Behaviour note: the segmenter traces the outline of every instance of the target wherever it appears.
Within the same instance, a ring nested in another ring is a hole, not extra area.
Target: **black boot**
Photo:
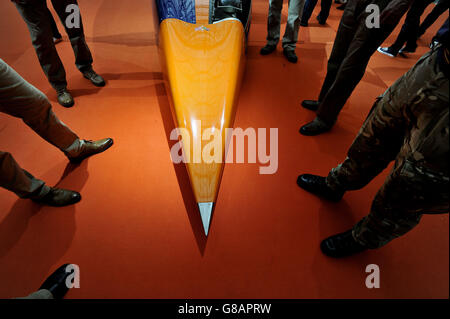
[[[295,52],[295,50],[289,49],[284,49],[283,52],[284,55],[289,62],[293,63],[297,63],[298,58]]]
[[[337,202],[341,200],[344,194],[344,191],[336,191],[330,188],[326,183],[325,177],[315,175],[307,174],[299,175],[297,181],[298,186],[309,192],[321,197],[330,201]]]
[[[272,45],[268,44],[267,45],[262,48],[261,47],[260,54],[263,55],[267,55],[275,51],[276,49],[276,45]]]
[[[66,279],[72,274],[66,270],[69,264],[65,264],[57,269],[57,270],[46,279],[42,285],[39,290],[44,289],[50,291],[54,298],[55,299],[63,299],[63,298],[69,289],[66,284]]]
[[[299,131],[302,135],[309,136],[315,136],[323,133],[328,131],[333,127],[331,126],[330,126],[319,118],[317,116],[312,122],[308,123],[301,127]]]
[[[321,25],[325,25],[326,21],[327,20],[322,19],[320,15],[319,14],[316,18],[319,24]]]
[[[303,100],[301,104],[303,107],[309,110],[313,111],[317,111],[318,108],[320,104],[320,102],[315,100]]]
[[[361,244],[354,239],[352,235],[352,230],[346,231],[346,232],[332,236],[322,241],[320,245],[321,251],[326,255],[330,257],[337,258],[345,257],[353,255],[364,251],[368,249],[367,247]]]
[[[88,69],[83,71],[82,72],[83,76],[87,79],[91,81],[92,84],[98,87],[102,87],[106,84],[104,79],[91,68]]]
[[[399,54],[410,53],[415,53],[417,48],[417,45],[410,45],[408,44],[404,46],[399,52]]]

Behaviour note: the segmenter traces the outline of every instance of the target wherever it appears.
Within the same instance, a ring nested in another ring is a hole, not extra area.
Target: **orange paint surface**
[[[210,0],[195,0],[196,24],[208,24],[209,22],[209,10]]]
[[[363,79],[344,108],[334,129],[330,132],[314,138],[298,134],[299,126],[314,118],[314,113],[300,107],[301,100],[317,97],[326,72],[326,63],[342,13],[333,6],[326,27],[311,19],[310,27],[300,29],[297,64],[287,63],[280,48],[270,56],[258,55],[266,39],[268,0],[254,0],[247,64],[237,107],[234,127],[279,128],[279,168],[275,175],[260,175],[256,164],[226,164],[209,236],[205,238],[184,164],[174,165],[170,158],[170,132],[174,126],[159,61],[151,8],[148,0],[123,1],[119,0],[79,1],[87,40],[94,57],[94,67],[108,82],[104,88],[93,87],[75,68],[72,48],[66,38],[56,46],[66,69],[69,88],[77,99],[74,108],[66,109],[57,104],[55,94],[44,76],[33,49],[26,26],[11,1],[1,1],[0,38],[0,56],[31,83],[48,95],[57,115],[83,138],[96,139],[112,136],[116,142],[111,149],[77,166],[70,166],[62,153],[44,141],[19,120],[0,113],[0,149],[11,152],[22,167],[50,184],[81,191],[83,200],[73,207],[59,208],[40,207],[0,188],[0,298],[7,298],[26,295],[39,287],[46,276],[63,263],[75,263],[81,267],[81,288],[71,290],[66,298],[449,298],[449,215],[425,216],[417,228],[383,248],[343,260],[333,260],[322,255],[319,248],[320,241],[327,236],[346,230],[368,213],[372,199],[389,171],[384,172],[364,189],[346,194],[340,203],[328,203],[298,188],[295,182],[298,174],[307,172],[324,175],[342,160],[375,99],[396,79],[409,69],[427,49],[427,45],[446,17],[442,16],[419,41],[418,52],[407,58],[393,59],[375,52]],[[381,289],[367,289],[365,267],[373,263],[380,266]],[[400,24],[385,44],[391,44],[400,30]],[[285,1],[282,22],[286,21],[287,6]],[[313,17],[321,9],[317,5]]]
[[[183,148],[188,162],[187,168],[195,197],[198,202],[215,202],[218,193],[225,157],[225,128],[232,128],[235,112],[235,105],[239,96],[239,90],[245,63],[244,49],[245,45],[243,25],[238,21],[231,20],[209,25],[192,24],[174,19],[166,19],[161,24],[160,34],[159,32],[161,55],[164,62],[164,72],[167,76],[167,83],[173,105],[173,109],[177,128],[187,129],[188,136],[183,136]],[[208,144],[214,146],[214,140],[219,141],[219,145],[209,151]]]

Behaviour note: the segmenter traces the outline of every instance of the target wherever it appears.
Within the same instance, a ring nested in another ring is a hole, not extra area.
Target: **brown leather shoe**
[[[68,108],[73,106],[74,104],[74,100],[72,96],[68,90],[66,89],[62,89],[57,91],[57,99],[59,104],[64,107]]]
[[[62,189],[56,188],[51,188],[48,194],[41,198],[36,198],[32,200],[38,203],[49,206],[60,207],[71,205],[77,203],[81,200],[81,195],[77,192],[69,190]]]
[[[101,153],[105,151],[113,145],[113,139],[109,138],[106,138],[101,140],[95,141],[87,140],[83,140],[83,145],[82,143],[81,149],[78,155],[73,157],[69,157],[70,162],[75,163],[79,163],[85,159],[93,155]]]

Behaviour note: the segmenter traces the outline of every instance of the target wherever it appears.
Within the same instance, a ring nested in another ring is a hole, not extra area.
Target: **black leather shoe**
[[[329,131],[332,127],[327,124],[318,118],[316,117],[313,121],[301,127],[299,131],[302,135],[309,136],[315,136],[323,133]]]
[[[67,89],[62,89],[57,91],[57,97],[58,103],[64,107],[68,108],[73,106],[74,104],[74,100],[72,96],[68,91]]]
[[[75,163],[79,163],[85,159],[93,155],[101,153],[105,151],[110,148],[113,144],[113,139],[109,138],[104,139],[96,141],[84,140],[83,139],[83,144],[79,153],[75,156],[69,156],[69,158],[70,162]]]
[[[318,196],[333,202],[337,202],[341,200],[344,194],[344,191],[335,191],[331,189],[331,188],[327,186],[325,177],[309,174],[304,174],[299,176],[298,177],[297,182],[298,186],[311,193]]]
[[[315,100],[303,100],[301,104],[303,107],[309,110],[313,111],[317,111],[318,108],[320,104],[320,102]]]
[[[65,264],[59,268],[46,279],[39,289],[40,290],[44,289],[50,291],[54,298],[55,299],[62,299],[68,291],[69,289],[66,284],[66,280],[71,274],[71,272],[65,272],[69,264]]]
[[[308,22],[304,21],[301,21],[300,24],[301,25],[299,26],[308,27]]]
[[[261,47],[260,54],[262,55],[266,55],[270,54],[276,50],[276,45],[271,45],[267,44],[267,45],[262,48]]]
[[[104,79],[91,68],[87,70],[82,72],[84,77],[92,82],[95,86],[99,87],[103,87],[106,84]]]
[[[324,20],[319,16],[316,17],[316,18],[319,24],[321,25],[325,25],[326,21]]]
[[[81,195],[77,192],[69,190],[62,189],[56,188],[51,188],[48,194],[41,198],[31,199],[34,201],[41,204],[49,206],[57,207],[61,207],[71,205],[78,203],[81,199]]]
[[[347,3],[345,3],[341,4],[341,5],[336,7],[336,9],[344,11],[342,10],[345,10]]]
[[[352,229],[343,233],[332,236],[322,241],[320,245],[321,251],[326,255],[330,257],[336,258],[340,258],[350,256],[364,251],[368,249],[366,246],[362,245],[355,240],[352,235]]]
[[[295,55],[295,50],[289,49],[284,49],[283,52],[284,55],[289,62],[293,63],[297,63],[297,59],[298,60],[296,53]]]
[[[415,47],[406,45],[406,46],[403,47],[399,52],[399,54],[410,53],[415,53],[417,48],[417,44]]]

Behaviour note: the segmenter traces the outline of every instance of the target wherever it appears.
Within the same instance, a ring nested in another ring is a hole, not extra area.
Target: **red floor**
[[[95,69],[109,81],[105,88],[95,88],[82,78],[73,64],[73,53],[67,40],[57,46],[67,70],[70,88],[76,97],[76,107],[66,110],[55,103],[55,96],[40,68],[25,25],[10,1],[1,1],[0,37],[2,41],[0,56],[29,81],[49,96],[58,116],[84,138],[95,139],[112,136],[115,140],[114,148],[75,167],[70,167],[64,155],[41,139],[19,120],[0,114],[0,149],[11,152],[22,166],[50,184],[81,191],[84,200],[73,207],[56,209],[38,206],[0,188],[0,297],[7,298],[27,294],[38,287],[44,278],[60,265],[67,262],[78,264],[81,270],[81,288],[69,291],[68,298],[449,298],[449,215],[424,217],[419,227],[382,249],[343,260],[332,260],[322,255],[319,249],[320,239],[347,229],[368,212],[371,200],[386,176],[385,172],[364,189],[350,193],[339,204],[325,202],[299,189],[295,183],[297,174],[307,172],[325,174],[341,161],[375,98],[411,66],[426,49],[426,45],[443,21],[443,16],[419,42],[419,51],[408,59],[394,59],[375,53],[364,78],[345,107],[333,132],[314,138],[301,136],[298,132],[300,125],[312,119],[314,114],[298,106],[303,98],[316,98],[326,71],[326,62],[342,12],[333,7],[327,26],[318,26],[313,17],[309,28],[301,28],[298,50],[299,64],[286,63],[279,48],[276,54],[264,58],[257,53],[265,42],[268,1],[255,0],[246,74],[235,122],[236,127],[279,128],[279,169],[275,175],[259,175],[256,164],[227,164],[208,239],[204,241],[198,215],[190,213],[192,202],[186,191],[187,181],[182,169],[171,162],[167,134],[172,125],[164,94],[154,38],[149,0],[122,1],[118,0],[96,1],[79,0],[89,44],[95,60]],[[366,265],[373,263],[381,267],[381,289],[370,289],[365,287]],[[399,26],[386,43],[391,43],[398,32]]]

